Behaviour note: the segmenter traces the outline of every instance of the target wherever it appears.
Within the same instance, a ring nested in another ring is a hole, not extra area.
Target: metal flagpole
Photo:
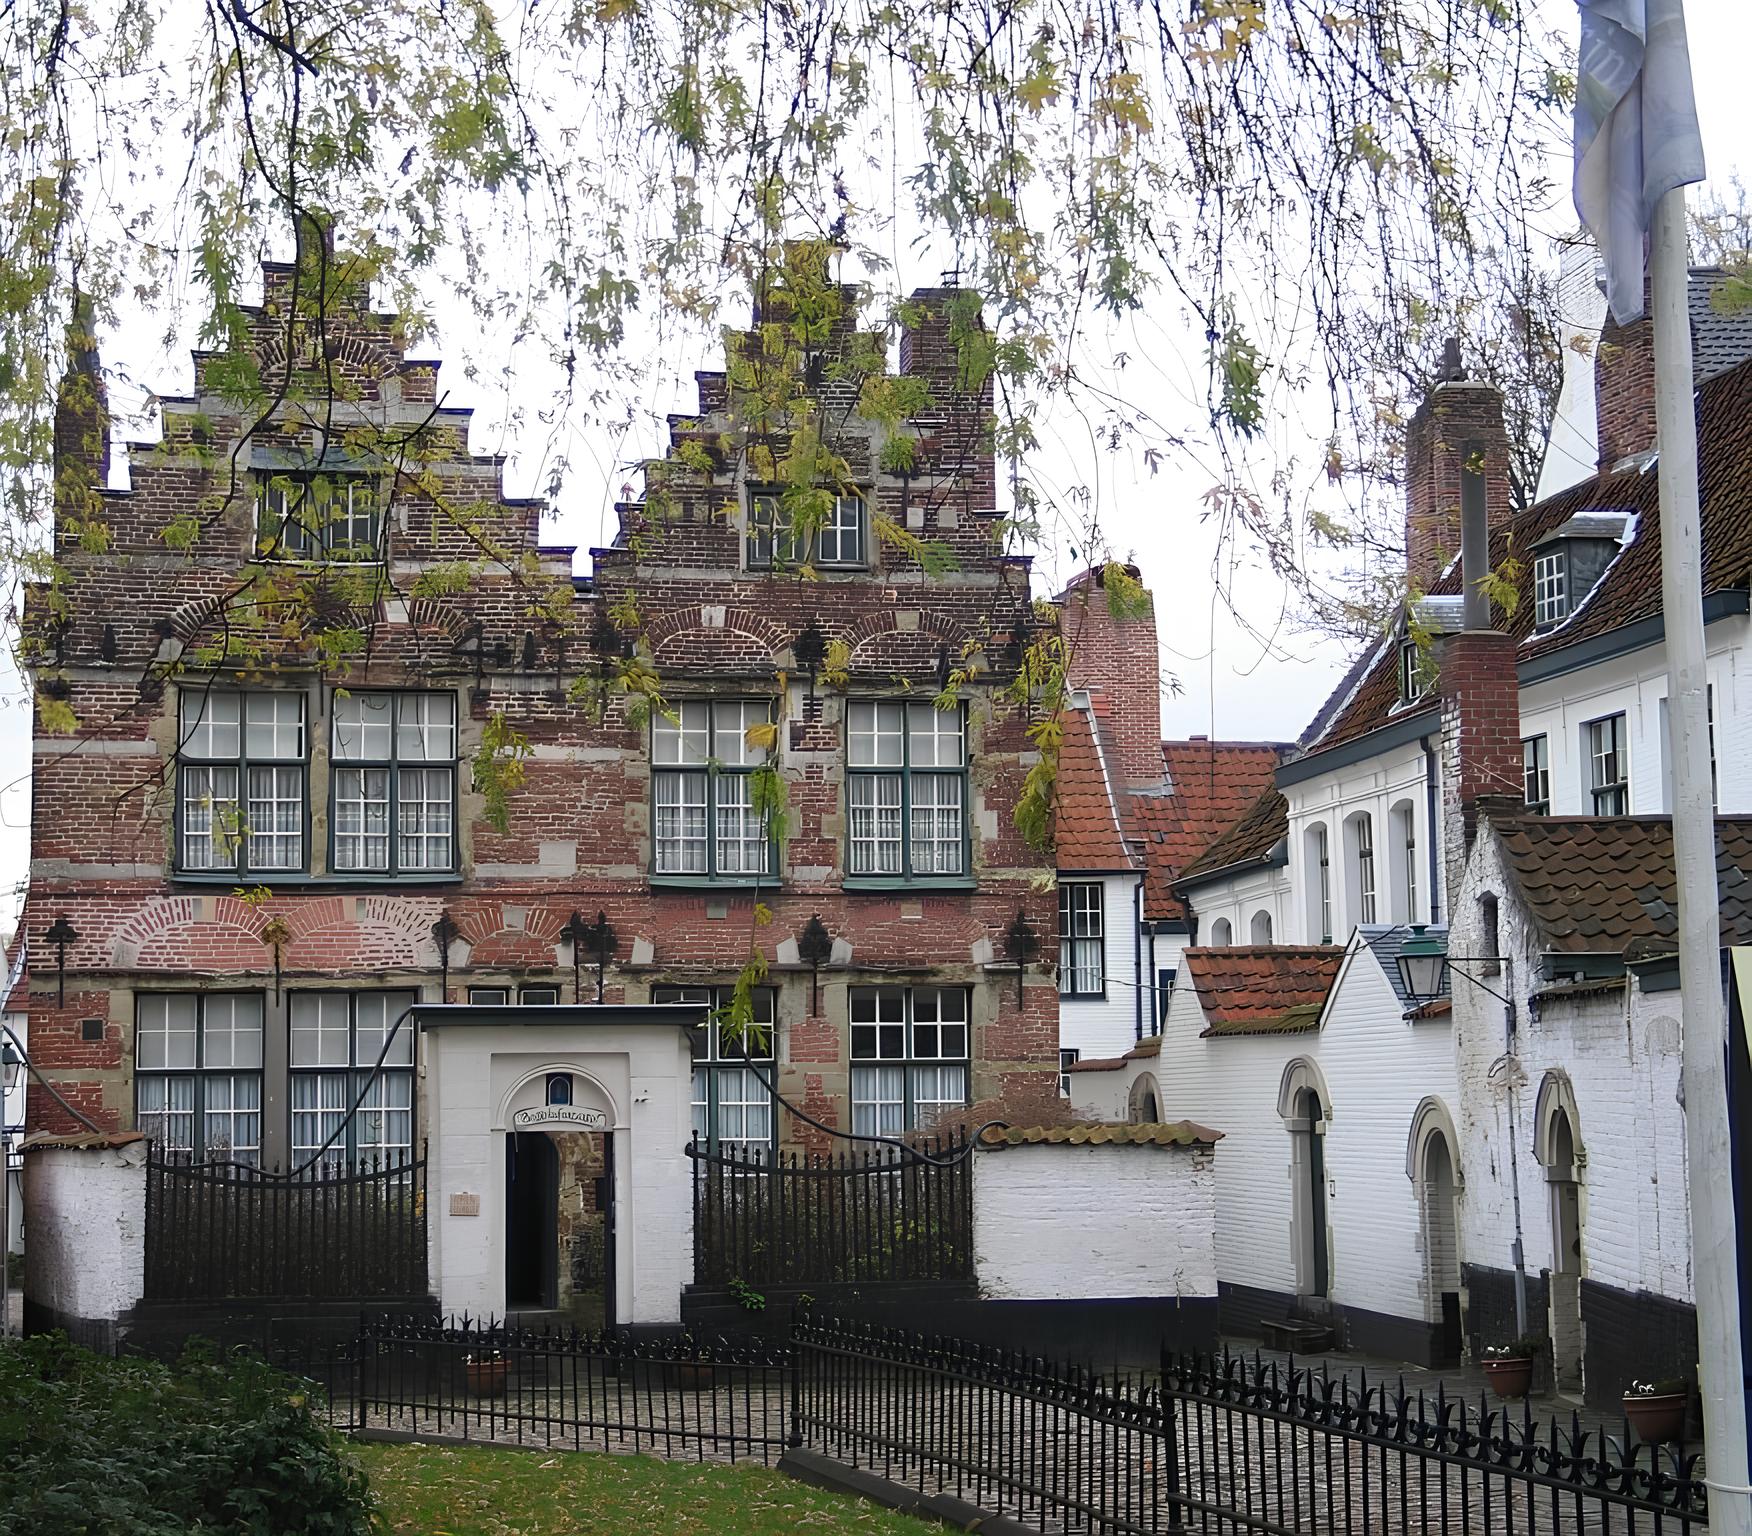
[[[1752,1536],[1752,1489],[1748,1488],[1747,1432],[1727,1084],[1727,1023],[1723,983],[1703,624],[1699,498],[1684,190],[1666,190],[1656,205],[1651,233],[1651,281],[1664,621],[1669,677],[1669,743],[1674,791],[1672,827],[1677,889],[1683,1037],[1682,1075],[1688,1160],[1690,1216],[1711,1528],[1719,1536]]]

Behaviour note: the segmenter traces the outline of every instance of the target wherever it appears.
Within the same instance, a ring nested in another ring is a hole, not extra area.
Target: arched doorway
[[[1328,1297],[1330,1284],[1327,1227],[1327,1180],[1325,1168],[1324,1123],[1325,1113],[1316,1089],[1308,1088],[1300,1093],[1299,1115],[1306,1123],[1307,1154],[1303,1162],[1306,1176],[1301,1196],[1307,1215],[1309,1274],[1311,1281],[1307,1294],[1319,1298]]]
[[[1413,1119],[1407,1159],[1407,1173],[1412,1182],[1418,1206],[1425,1320],[1432,1325],[1432,1364],[1452,1364],[1460,1361],[1464,1345],[1460,1301],[1461,1275],[1458,1206],[1461,1179],[1457,1157],[1458,1142],[1452,1119],[1440,1098],[1429,1097],[1419,1105]]]
[[[508,1311],[553,1309],[557,1305],[558,1277],[559,1156],[553,1141],[543,1130],[508,1132],[506,1139],[506,1302]]]
[[[1287,1065],[1280,1083],[1278,1109],[1291,1139],[1290,1175],[1292,1195],[1290,1235],[1297,1296],[1304,1301],[1325,1301],[1331,1289],[1327,1170],[1325,1138],[1331,1103],[1318,1068],[1310,1058],[1299,1058]]]
[[[1582,1268],[1582,1222],[1575,1133],[1568,1109],[1560,1106],[1553,1111],[1549,1136],[1550,1160],[1547,1167],[1553,1246],[1550,1307],[1554,1381],[1559,1390],[1581,1389],[1583,1344],[1580,1299]]]
[[[1134,1124],[1156,1124],[1161,1120],[1160,1099],[1154,1075],[1146,1072],[1140,1074],[1131,1086],[1128,1105],[1128,1120]]]

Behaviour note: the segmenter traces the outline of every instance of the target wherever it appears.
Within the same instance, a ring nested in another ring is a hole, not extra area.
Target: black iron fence
[[[393,1316],[365,1320],[355,1340],[288,1361],[323,1387],[332,1423],[346,1430],[566,1449],[653,1454],[673,1459],[776,1462],[785,1447],[790,1355],[783,1347],[674,1338],[655,1339],[554,1328],[529,1329],[473,1320]]]
[[[963,1281],[973,1278],[971,1173],[964,1133],[923,1139],[918,1149],[937,1162],[870,1152],[813,1155],[730,1148],[713,1151],[697,1140],[688,1149],[693,1169],[695,1282],[704,1285],[725,1285],[738,1280],[751,1285]]]
[[[788,1345],[644,1338],[402,1316],[368,1319],[347,1344],[290,1361],[324,1388],[334,1424],[348,1430],[546,1447],[651,1453],[681,1459],[772,1462],[801,1447],[929,1495],[945,1494],[1055,1536],[1240,1536],[1471,1536],[1666,1536],[1708,1529],[1697,1457],[1560,1422],[1533,1420],[1529,1409],[1420,1394],[1255,1359],[1164,1356],[1158,1377],[1108,1377],[989,1347],[832,1321],[799,1320]]]
[[[161,1156],[155,1148],[146,1164],[145,1296],[152,1301],[210,1301],[267,1299],[342,1300],[421,1297],[427,1294],[426,1164],[424,1159],[343,1170],[323,1164],[302,1173],[282,1174],[235,1163],[192,1164]]]

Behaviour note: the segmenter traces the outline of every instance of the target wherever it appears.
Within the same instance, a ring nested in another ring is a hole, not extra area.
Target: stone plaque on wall
[[[454,1216],[463,1216],[474,1217],[480,1215],[480,1195],[469,1192],[455,1192],[449,1196],[449,1215]]]

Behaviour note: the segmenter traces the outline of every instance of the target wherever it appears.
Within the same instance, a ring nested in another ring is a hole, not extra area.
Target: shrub
[[[0,1346],[0,1445],[8,1447],[0,1491],[0,1531],[28,1531],[38,1536],[179,1536],[201,1531],[267,1536],[366,1536],[376,1528],[364,1474],[340,1453],[338,1439],[312,1416],[304,1384],[254,1359],[192,1350],[174,1367],[150,1360],[102,1358],[53,1334]]]

